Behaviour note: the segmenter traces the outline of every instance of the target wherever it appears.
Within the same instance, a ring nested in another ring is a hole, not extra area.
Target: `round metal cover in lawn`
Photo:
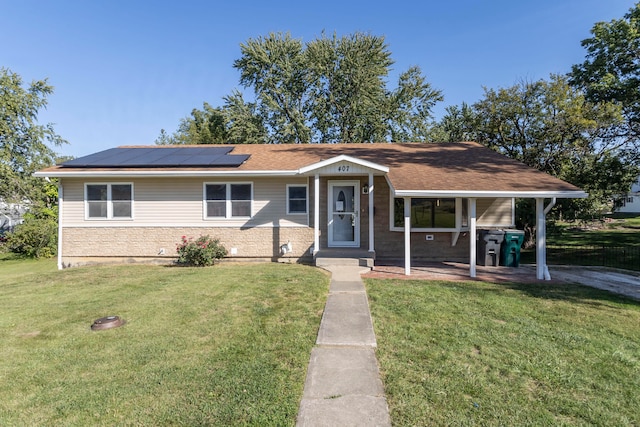
[[[118,316],[106,316],[108,317],[103,317],[95,320],[91,327],[92,330],[102,330],[114,328],[121,326],[126,322]]]

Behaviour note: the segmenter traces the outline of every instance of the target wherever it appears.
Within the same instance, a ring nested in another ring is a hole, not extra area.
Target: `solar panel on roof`
[[[65,162],[60,166],[67,167],[166,167],[187,166],[191,167],[200,166],[238,166],[248,159],[250,155],[238,155],[230,154],[234,147],[214,146],[204,147],[159,147],[117,148],[110,149]]]

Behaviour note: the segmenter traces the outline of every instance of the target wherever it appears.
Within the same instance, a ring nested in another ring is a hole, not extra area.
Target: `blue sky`
[[[273,32],[290,32],[293,37],[309,41],[323,33],[343,35],[360,31],[385,37],[395,63],[388,81],[394,86],[398,73],[417,64],[434,87],[443,91],[445,99],[434,111],[439,117],[447,106],[474,102],[483,97],[483,87],[494,88],[510,86],[523,79],[534,80],[548,77],[550,73],[567,73],[572,65],[584,61],[585,52],[581,45],[595,22],[621,18],[634,4],[634,0],[548,0],[526,1],[509,0],[369,1],[328,0],[316,2],[271,0],[267,1],[92,1],[0,0],[0,65],[20,74],[27,83],[35,79],[47,78],[55,88],[47,110],[40,114],[40,122],[54,122],[55,130],[70,143],[56,151],[77,157],[120,145],[153,144],[161,129],[173,132],[181,119],[205,102],[222,106],[222,97],[239,87],[239,74],[231,65],[240,55],[239,43]]]

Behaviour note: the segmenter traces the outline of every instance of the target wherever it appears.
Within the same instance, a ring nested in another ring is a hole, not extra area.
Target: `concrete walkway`
[[[335,265],[324,267],[332,273],[331,285],[316,344],[312,351],[302,399],[297,420],[297,426],[391,426],[389,413],[374,351],[376,342],[365,289],[360,274],[370,270],[354,266]]]

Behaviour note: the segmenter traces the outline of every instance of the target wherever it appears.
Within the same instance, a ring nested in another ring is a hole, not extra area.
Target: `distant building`
[[[27,209],[25,205],[12,203],[7,203],[1,200],[0,201],[0,235],[10,231],[17,225],[23,223],[23,217]]]
[[[640,177],[638,177],[635,183],[631,186],[631,191],[624,196],[621,201],[621,206],[615,211],[622,213],[640,213]]]

